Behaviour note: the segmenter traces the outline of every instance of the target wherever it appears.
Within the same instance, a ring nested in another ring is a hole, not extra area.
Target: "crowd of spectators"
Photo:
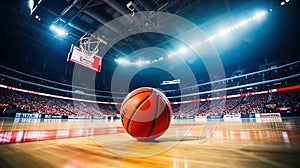
[[[296,107],[300,105],[300,89],[297,90],[289,91],[278,93],[273,93],[272,96],[272,102],[276,103],[277,105],[277,107],[291,107],[298,108]]]
[[[85,117],[94,116],[107,116],[114,117],[119,115],[118,106],[113,105],[90,103],[52,98],[25,93],[23,93],[5,89],[0,89],[0,104],[9,104],[9,108],[14,108],[20,112],[33,113],[68,116],[81,116]],[[300,90],[296,90],[294,91],[290,91],[277,93],[273,93],[268,95],[265,94],[243,97],[230,98],[222,100],[216,100],[199,102],[178,104],[172,106],[174,116],[199,116],[203,115],[232,114],[255,113],[260,113],[264,112],[264,105],[267,103],[275,103],[279,107],[293,107],[300,104],[300,98],[299,96]]]
[[[232,114],[253,113],[259,113],[263,112],[264,105],[266,101],[266,95],[256,95],[254,96],[245,97],[239,98],[232,98],[224,100],[213,101],[209,101],[197,103],[188,103],[180,105],[177,106],[173,108],[173,112],[175,116],[200,116],[207,115]]]
[[[95,84],[95,86],[102,85],[104,84],[93,83],[93,81],[89,78],[90,82],[85,82],[89,79],[81,79],[80,82],[74,82],[77,84],[72,84],[72,80],[67,82],[56,81],[28,74],[6,67],[0,65],[0,84],[6,85],[19,88],[36,91],[39,92],[43,92],[56,95],[71,97],[75,94],[82,97],[86,99],[90,99],[96,96],[101,101],[112,101],[111,97],[111,93],[109,89],[103,90],[96,90],[88,87],[87,84],[81,84],[84,83]],[[125,97],[126,93],[121,92],[116,95],[120,95],[121,97]],[[83,76],[80,77],[83,78]]]
[[[244,97],[225,99],[227,100],[208,101],[197,103],[189,103],[173,106],[173,112],[175,116],[197,116],[210,115],[241,114],[254,113],[277,112],[283,112],[278,109],[282,107],[289,109],[290,113],[294,113],[295,115],[299,115],[300,111],[300,89],[296,90],[283,92],[277,92],[269,94],[264,94]],[[274,103],[274,109],[271,111],[266,111],[265,105]]]
[[[4,104],[8,104],[8,108],[12,108],[14,112],[16,111],[20,112],[31,113],[36,113],[52,115],[71,116],[81,116],[85,117],[92,116],[116,116],[117,112],[116,108],[111,105],[104,105],[92,103],[85,103],[81,102],[64,100],[60,99],[50,98],[42,96],[33,95],[12,91],[13,90],[0,89],[0,102]]]

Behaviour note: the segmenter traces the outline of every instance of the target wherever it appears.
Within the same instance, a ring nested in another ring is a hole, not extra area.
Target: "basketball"
[[[120,110],[120,114],[122,123],[124,128],[130,135],[138,140],[146,141],[153,140],[157,138],[163,134],[168,128],[170,124],[172,114],[172,110],[168,99],[163,93],[156,89],[149,87],[143,87],[136,89],[129,93],[123,101]]]

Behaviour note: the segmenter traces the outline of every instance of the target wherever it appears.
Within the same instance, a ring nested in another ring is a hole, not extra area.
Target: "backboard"
[[[72,62],[80,65],[85,67],[96,71],[99,72],[101,71],[101,57],[96,55],[91,56],[84,53],[81,48],[77,47],[76,46],[72,44],[71,48],[69,54],[68,52],[67,62]]]

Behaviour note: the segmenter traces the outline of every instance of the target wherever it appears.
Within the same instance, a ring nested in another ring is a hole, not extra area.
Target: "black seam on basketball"
[[[153,116],[155,117],[153,121],[152,120],[152,125],[150,130],[148,134],[146,139],[149,138],[149,137],[151,134],[153,130],[156,123],[157,116],[159,104],[159,97],[160,99],[159,94],[157,94],[156,101],[155,115]]]
[[[169,101],[164,95],[162,96],[160,95],[163,100],[165,100],[165,103],[164,101],[167,110],[168,116],[168,126],[166,127],[169,127],[171,120],[171,112],[169,108]]]
[[[166,104],[167,107],[166,107],[168,114],[168,127],[169,127],[171,120],[171,113],[168,107],[169,107],[167,103]]]
[[[168,114],[168,127],[169,127],[171,122],[172,116],[172,108],[170,104],[168,99],[166,97],[167,101],[166,99],[167,102],[166,103]],[[170,107],[170,108],[169,109],[169,107]]]
[[[142,93],[151,92],[151,90],[147,91],[142,91],[135,94],[125,100],[122,104],[123,107],[127,102],[129,100],[133,97],[137,95]]]
[[[146,100],[152,95],[153,91],[151,88],[150,92],[151,93],[140,102],[140,103],[132,113],[129,119],[128,120],[126,128],[127,133],[128,131],[128,129],[132,118],[136,112],[139,108],[144,102]]]
[[[168,107],[169,100],[165,97],[164,98],[164,94],[163,96],[159,94],[158,96],[162,99],[164,100],[164,104],[166,107],[168,114],[168,127],[169,127],[171,120],[170,116],[171,118],[171,112],[169,108],[168,109],[169,105]]]

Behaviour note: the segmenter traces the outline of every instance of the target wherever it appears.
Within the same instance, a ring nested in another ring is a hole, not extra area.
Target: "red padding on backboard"
[[[94,59],[93,68],[98,69],[99,73],[101,69],[101,58],[99,57],[94,56]]]

